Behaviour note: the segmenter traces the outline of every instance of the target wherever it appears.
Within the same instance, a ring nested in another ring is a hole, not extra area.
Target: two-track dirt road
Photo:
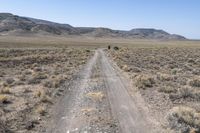
[[[131,86],[124,76],[120,73],[114,64],[105,54],[103,50],[97,50],[92,58],[87,64],[82,71],[78,76],[79,78],[75,79],[69,89],[66,95],[60,102],[56,107],[55,112],[55,118],[50,126],[50,130],[47,132],[54,133],[113,133],[117,132],[122,133],[148,133],[163,132],[159,129],[159,125],[155,127],[150,118],[148,118],[148,112],[145,111],[141,105],[142,101],[136,97],[139,96],[130,95],[129,91]]]

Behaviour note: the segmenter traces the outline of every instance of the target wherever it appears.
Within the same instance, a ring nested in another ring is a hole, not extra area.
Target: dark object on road
[[[112,49],[116,50],[119,50],[119,47],[116,46]]]
[[[108,49],[111,49],[111,46],[109,44]]]

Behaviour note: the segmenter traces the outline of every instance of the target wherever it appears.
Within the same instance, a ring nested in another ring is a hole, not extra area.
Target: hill
[[[115,30],[110,29],[106,28],[102,28],[84,27],[74,27],[68,24],[62,24],[43,20],[19,16],[8,13],[0,13],[0,35],[52,35],[60,35],[65,36],[69,35],[78,36],[89,37],[110,38],[123,38],[154,39],[167,39],[180,40],[187,39],[184,37],[179,35],[171,34],[168,33],[162,30],[152,29],[133,29],[129,31]]]

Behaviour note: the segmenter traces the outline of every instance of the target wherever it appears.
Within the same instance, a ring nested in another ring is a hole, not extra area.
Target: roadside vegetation
[[[51,108],[54,103],[56,103],[57,99],[65,93],[67,93],[67,87],[66,87],[73,78],[78,71],[81,66],[84,65],[92,53],[90,50],[86,49],[71,48],[59,49],[52,48],[34,49],[0,49],[0,133],[9,132],[19,132],[23,133],[32,132],[32,133],[36,132],[43,127],[51,116]]]
[[[122,46],[119,50],[110,50],[109,54],[122,70],[128,73],[133,82],[133,85],[136,90],[140,92],[147,104],[151,111],[152,116],[153,116],[166,128],[168,128],[176,132],[189,133],[196,133],[200,132],[200,119],[199,118],[200,110],[200,47],[184,46],[174,46],[164,47],[159,46],[155,47],[146,47],[142,48],[136,47],[123,48]]]

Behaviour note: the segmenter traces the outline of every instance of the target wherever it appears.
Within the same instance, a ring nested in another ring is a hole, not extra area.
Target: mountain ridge
[[[172,40],[170,39],[177,40],[182,40],[186,39],[186,38],[180,35],[172,34],[170,34],[163,30],[153,29],[154,28],[149,29],[145,28],[139,28],[133,29],[129,31],[121,30],[114,30],[109,28],[99,27],[74,27],[68,24],[62,24],[45,20],[38,19],[26,17],[17,16],[10,13],[0,13],[0,35],[24,35],[29,34],[50,35],[60,35],[65,36],[69,35],[78,36],[90,37],[107,38],[126,38],[147,39],[167,39]]]

